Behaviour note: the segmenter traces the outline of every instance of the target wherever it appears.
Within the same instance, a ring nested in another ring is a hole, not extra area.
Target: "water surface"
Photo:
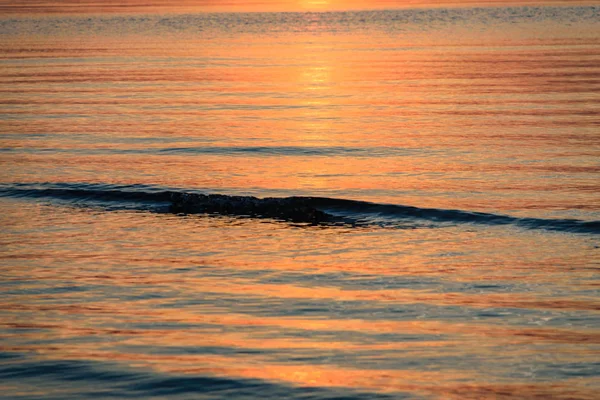
[[[600,8],[592,6],[429,9],[317,13],[293,13],[5,15],[0,20],[0,178],[2,269],[0,304],[0,387],[5,398],[345,398],[368,399],[595,398],[600,388],[598,273],[600,240],[600,164]],[[172,211],[172,197],[180,194],[299,198],[335,219],[333,223],[311,223],[251,214],[233,208],[188,215]]]

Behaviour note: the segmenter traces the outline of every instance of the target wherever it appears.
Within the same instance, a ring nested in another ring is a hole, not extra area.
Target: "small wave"
[[[229,146],[225,147],[209,146],[191,147],[169,148],[161,149],[159,153],[166,154],[223,154],[234,155],[239,154],[243,155],[276,156],[330,156],[377,157],[404,156],[417,153],[417,150],[408,148],[384,147],[369,147],[365,148],[338,146]]]
[[[114,206],[120,205],[127,208],[153,209],[165,203],[170,204],[171,191],[161,189],[147,185],[121,185],[72,183],[54,183],[32,184],[13,183],[0,185],[0,196],[19,198],[49,198],[63,200],[73,203],[84,204],[97,204],[107,203]]]
[[[0,153],[49,154],[80,154],[97,155],[120,154],[148,154],[165,156],[172,155],[184,155],[188,156],[201,155],[256,156],[264,157],[275,156],[328,157],[328,156],[373,158],[378,157],[397,157],[422,154],[426,156],[430,153],[420,149],[389,147],[382,146],[361,148],[357,147],[335,146],[188,146],[184,147],[148,148],[92,148],[30,147],[8,147],[0,148]]]
[[[574,219],[523,218],[497,214],[470,211],[415,207],[411,206],[384,204],[347,200],[324,198],[313,198],[317,205],[333,212],[337,211],[342,212],[351,211],[352,214],[375,215],[394,218],[426,220],[436,222],[463,223],[491,225],[514,225],[529,229],[543,229],[569,232],[590,233],[600,233],[600,221],[586,221]]]
[[[267,218],[291,222],[317,224],[340,224],[358,226],[364,225],[405,226],[407,222],[427,221],[431,223],[472,224],[493,226],[510,225],[528,229],[540,229],[567,232],[600,234],[600,221],[588,221],[573,219],[524,218],[505,215],[472,211],[414,207],[402,205],[384,204],[353,200],[322,197],[304,197],[300,196],[259,198],[251,196],[237,196],[221,194],[206,194],[197,192],[144,185],[75,184],[67,183],[28,184],[15,183],[0,185],[0,196],[23,198],[52,198],[85,205],[105,205],[110,209],[118,208],[135,209],[184,214],[211,214],[258,218]]]
[[[22,396],[16,396],[12,398],[30,398],[28,392],[41,388],[45,389],[45,398],[103,398],[146,398],[158,396],[167,396],[171,398],[188,398],[219,399],[223,398],[242,399],[266,398],[271,399],[287,398],[292,399],[332,399],[336,398],[353,399],[387,399],[396,398],[383,394],[358,392],[347,388],[308,387],[298,387],[256,379],[247,379],[225,376],[193,375],[180,375],[163,373],[144,369],[133,369],[119,364],[98,361],[60,360],[37,360],[32,357],[16,353],[0,353],[0,359],[7,358],[16,361],[0,366],[0,378],[4,383],[22,386]]]

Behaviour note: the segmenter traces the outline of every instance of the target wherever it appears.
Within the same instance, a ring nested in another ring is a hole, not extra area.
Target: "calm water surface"
[[[470,399],[526,398],[595,399],[600,391],[600,303],[599,299],[600,227],[600,7],[531,8],[443,9],[321,13],[261,13],[35,16],[6,15],[0,18],[0,197],[1,205],[0,396],[13,399],[129,398]],[[264,197],[319,196],[319,208],[342,221],[334,224],[309,224],[247,216],[234,212],[183,215],[170,212],[171,193],[238,195]]]

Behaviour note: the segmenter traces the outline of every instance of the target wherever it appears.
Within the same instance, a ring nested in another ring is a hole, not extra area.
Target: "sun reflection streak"
[[[330,6],[330,1],[328,0],[300,0],[300,5],[303,9],[310,10],[314,10],[316,11],[326,9]]]

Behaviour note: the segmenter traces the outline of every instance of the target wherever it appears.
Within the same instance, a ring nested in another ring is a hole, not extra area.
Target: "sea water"
[[[9,15],[0,16],[0,224],[1,228],[0,333],[0,397],[15,399],[137,398],[210,399],[374,399],[597,398],[600,388],[600,304],[599,299],[600,229],[600,7],[443,8],[315,13],[248,13]],[[173,196],[196,198],[215,194],[226,203],[241,197],[260,203],[266,197],[307,202],[333,219],[325,223],[279,218],[229,206],[180,212],[173,209]]]

